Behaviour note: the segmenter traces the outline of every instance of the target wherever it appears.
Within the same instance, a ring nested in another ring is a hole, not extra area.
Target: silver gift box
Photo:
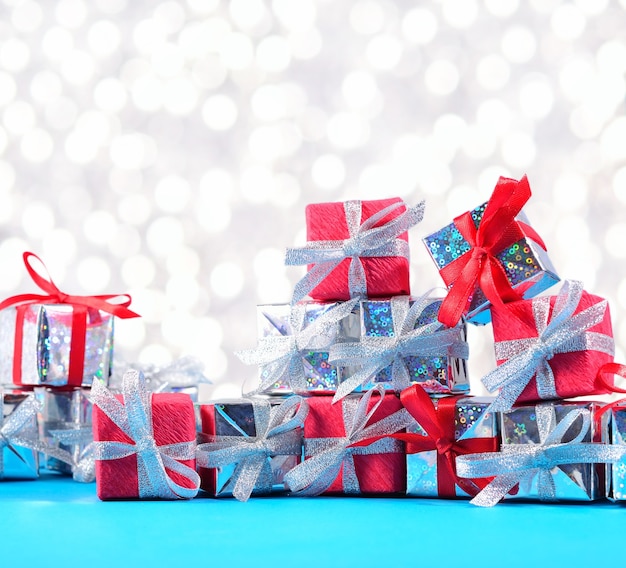
[[[622,446],[626,445],[626,403],[621,403],[613,408],[602,416],[603,420],[603,441],[612,444]],[[626,501],[626,456],[612,464],[607,464],[606,469],[606,494],[607,498],[613,501]]]
[[[37,451],[24,447],[10,444],[0,449],[0,479],[14,480],[15,479],[36,479],[39,475],[39,455]],[[27,398],[28,393],[5,391],[0,387],[0,399],[2,403],[3,420],[8,419],[18,406]],[[37,439],[37,418],[35,414],[20,432],[20,436]]]

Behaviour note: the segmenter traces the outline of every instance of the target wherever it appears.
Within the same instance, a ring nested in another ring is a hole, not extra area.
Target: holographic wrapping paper
[[[72,306],[61,304],[48,305],[34,304],[27,307],[24,320],[21,368],[22,372],[21,379],[23,385],[67,386],[72,330]],[[88,317],[82,386],[89,387],[95,377],[107,381],[111,371],[113,343],[113,325],[114,317],[104,312],[90,310]],[[14,359],[14,343],[16,319],[16,308],[8,308],[0,312],[0,380],[4,384],[12,384],[13,365],[17,363]]]
[[[557,501],[590,501],[603,497],[603,477],[605,469],[604,464],[574,463],[554,467],[551,472],[555,485]],[[540,439],[534,405],[518,407],[508,412],[499,413],[502,444],[540,444]],[[594,418],[596,411],[600,408],[600,404],[595,402],[573,402],[563,401],[551,403],[555,411],[557,424],[574,408],[584,408],[590,410],[592,417],[590,428],[581,442],[585,443],[600,441],[601,433],[597,428]],[[505,499],[539,499],[537,476],[533,476],[531,481],[520,483],[516,493],[507,495]],[[569,442],[579,433],[582,418],[579,417],[566,432],[562,440],[563,444]]]
[[[529,238],[525,238],[508,247],[495,256],[502,265],[509,281],[514,289],[521,288],[524,298],[534,297],[559,281],[552,263],[545,250]],[[440,270],[470,250],[470,246],[453,223],[422,239],[439,271]],[[477,324],[487,324],[491,319],[489,308],[489,303],[481,290],[477,287],[469,302],[469,308],[465,319]],[[488,203],[484,203],[471,212],[475,226],[478,227]],[[525,215],[522,211],[516,219],[525,223],[529,224]]]
[[[411,384],[420,384],[428,393],[437,394],[459,394],[468,392],[470,388],[466,360],[450,356],[445,357],[411,355],[403,357],[411,378]],[[360,323],[362,336],[371,336],[390,337],[394,334],[391,305],[389,300],[365,300],[360,303]],[[378,373],[372,380],[355,391],[364,393],[378,383],[382,383],[386,389],[393,389],[391,373],[391,365]],[[427,306],[416,321],[415,329],[436,321],[441,301],[436,301]],[[466,342],[466,325],[463,321],[457,325],[461,328],[462,339]]]
[[[608,418],[603,425],[603,441],[618,445],[622,445],[626,444],[626,405],[623,403],[614,408],[603,416]],[[606,497],[613,501],[626,501],[626,456],[613,464],[607,464],[606,469]]]
[[[493,400],[493,397],[462,397],[457,402],[455,412],[455,440],[475,438],[491,438],[499,435],[498,416],[494,413],[484,413]],[[406,491],[407,495],[423,497],[439,497],[437,477],[437,450],[432,450],[413,454],[406,454],[407,472],[407,482]],[[464,498],[471,497],[457,485],[455,491],[457,497]],[[417,426],[407,428],[407,432],[426,434],[418,424]]]
[[[23,479],[35,479],[39,477],[39,452],[28,448],[17,446],[11,446],[0,449],[2,453],[2,466],[0,469],[0,479],[14,480]],[[8,418],[19,404],[21,404],[28,394],[19,392],[3,391],[0,386],[0,400],[2,403],[3,418]],[[32,424],[27,427],[31,431],[37,432],[37,421],[34,415],[32,419]]]
[[[255,437],[257,433],[252,402],[246,401],[234,401],[196,405],[198,431],[198,442],[203,443],[203,434],[222,436],[241,436],[243,431],[247,437]],[[236,463],[219,468],[199,468],[201,479],[201,488],[216,497],[233,497],[232,490],[228,485],[235,471]],[[283,479],[285,474],[302,461],[302,452],[298,455],[280,455],[267,457],[272,473],[273,481],[271,493],[280,493],[286,491]],[[260,495],[265,493],[255,487],[251,495]],[[274,403],[279,404],[283,399],[277,399]],[[233,426],[234,422],[242,432]],[[303,429],[297,428],[301,435]]]
[[[303,360],[305,364],[307,388],[308,392],[325,393],[333,393],[338,385],[339,377],[338,368],[328,362],[329,352],[324,350],[309,350],[303,353]],[[258,337],[279,336],[291,335],[293,331],[290,326],[289,319],[291,308],[289,304],[276,304],[257,306]],[[325,338],[320,339],[320,344],[330,344],[340,341],[358,341],[359,335],[358,313],[354,312],[331,329]],[[325,303],[309,302],[306,308],[306,320],[304,328],[324,313],[337,305],[337,303]],[[287,394],[291,392],[288,386],[282,381],[275,384],[274,388],[267,391],[272,394]]]

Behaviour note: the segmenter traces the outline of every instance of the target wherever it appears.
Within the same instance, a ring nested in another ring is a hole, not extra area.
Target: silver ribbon
[[[292,331],[291,335],[275,336],[267,336],[259,339],[258,348],[239,351],[235,353],[245,365],[255,364],[261,367],[261,381],[259,387],[249,394],[256,394],[264,392],[271,388],[276,382],[284,382],[295,392],[303,393],[307,391],[306,373],[307,369],[302,353],[309,350],[324,350],[329,348],[332,341],[331,330],[336,327],[339,321],[350,314],[358,302],[357,298],[338,304],[334,307],[326,311],[305,327],[306,317],[306,303],[297,304],[291,307],[289,324]]]
[[[279,405],[271,405],[269,401],[249,399],[241,402],[250,402],[253,408],[256,436],[248,436],[233,420],[228,423],[240,432],[240,436],[199,435],[201,439],[207,439],[211,441],[197,445],[196,457],[198,467],[219,468],[235,463],[235,471],[224,489],[232,491],[233,496],[240,501],[247,501],[254,490],[263,493],[270,493],[274,481],[269,459],[276,456],[293,455],[300,456],[302,449],[302,437],[301,428],[308,412],[307,401],[298,396],[291,396]]]
[[[307,459],[286,474],[284,480],[286,485],[291,491],[304,496],[316,496],[328,489],[343,468],[343,491],[347,494],[360,494],[360,488],[353,459],[353,455],[370,455],[402,452],[403,445],[400,441],[389,438],[384,438],[359,447],[354,444],[379,436],[388,436],[414,423],[414,419],[404,408],[370,425],[368,423],[382,402],[385,392],[383,385],[378,385],[360,397],[344,399],[341,404],[346,435],[338,438],[313,438],[304,440],[305,455]],[[367,411],[368,404],[374,392],[380,394],[380,400],[375,403],[370,411]]]
[[[50,430],[50,435],[59,442],[67,446],[73,446],[77,449],[72,453],[72,461],[71,466],[73,479],[78,482],[89,483],[95,481],[95,463],[92,425],[79,424],[70,422],[65,424],[67,428],[61,429]]]
[[[452,328],[446,328],[438,320],[416,328],[416,322],[426,307],[438,300],[424,296],[415,300],[411,306],[409,296],[399,296],[390,299],[393,328],[393,336],[385,337],[363,336],[358,343],[342,343],[333,345],[330,349],[329,362],[339,366],[359,366],[359,370],[341,382],[337,389],[333,402],[341,399],[376,375],[380,371],[391,365],[391,377],[393,388],[397,393],[411,385],[410,374],[405,361],[406,356],[445,357],[450,356],[465,359],[469,357],[469,348],[462,336],[462,328],[460,324]]]
[[[344,207],[349,237],[343,240],[311,241],[303,247],[287,249],[285,265],[300,265],[313,264],[312,269],[295,285],[292,305],[305,297],[337,267],[346,258],[351,258],[348,276],[350,298],[367,296],[367,286],[365,270],[360,257],[393,257],[400,256],[409,259],[409,250],[408,243],[398,237],[423,219],[425,205],[424,201],[411,208],[406,209],[402,214],[380,227],[373,227],[381,220],[404,204],[400,201],[383,209],[361,223],[362,205],[360,200],[344,201]]]
[[[111,441],[95,441],[93,451],[96,460],[114,460],[133,455],[137,456],[139,498],[186,499],[193,498],[198,492],[200,480],[195,470],[177,461],[195,459],[195,440],[159,446],[155,441],[152,424],[152,394],[148,392],[143,377],[139,371],[126,371],[123,380],[123,404],[108,390],[102,381],[94,381],[90,398],[93,404],[99,407],[101,411],[113,421],[118,428],[132,440],[133,444]],[[192,488],[185,487],[173,481],[167,472],[166,468],[183,476],[194,484]]]
[[[469,478],[496,477],[470,503],[484,507],[490,507],[502,500],[515,485],[526,481],[530,483],[534,476],[538,476],[537,482],[539,498],[545,501],[554,501],[556,497],[556,489],[551,470],[561,465],[579,463],[612,463],[622,458],[626,453],[626,447],[620,446],[582,442],[590,428],[591,416],[589,410],[581,408],[572,409],[557,425],[554,408],[550,403],[536,406],[536,416],[540,440],[538,444],[503,444],[501,452],[472,454],[457,457],[456,466],[458,475]],[[568,443],[562,443],[563,437],[578,417],[582,417],[580,432]]]
[[[550,297],[540,297],[532,300],[533,317],[539,337],[498,342],[495,345],[496,358],[507,360],[481,379],[489,392],[502,389],[487,412],[502,411],[510,409],[534,375],[540,399],[559,399],[556,389],[554,374],[549,362],[555,354],[589,350],[599,351],[610,355],[614,355],[614,341],[612,337],[603,334],[586,331],[602,321],[608,305],[606,299],[574,315],[583,293],[583,284],[577,281],[566,281],[556,299],[551,318],[549,317],[550,307]]]

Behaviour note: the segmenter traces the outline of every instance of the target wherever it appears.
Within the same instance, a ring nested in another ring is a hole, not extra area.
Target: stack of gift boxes
[[[296,285],[291,303],[258,306],[258,345],[238,353],[242,362],[259,367],[257,388],[238,399],[193,403],[187,392],[161,392],[164,381],[155,370],[130,368],[107,388],[111,367],[114,316],[133,317],[128,298],[67,296],[33,268],[35,255],[25,253],[26,268],[45,294],[15,296],[0,304],[0,380],[6,385],[0,443],[0,476],[5,479],[36,477],[41,465],[88,482],[95,477],[99,498],[193,498],[201,488],[205,494],[247,500],[250,496],[275,493],[360,495],[403,494],[416,497],[467,498],[484,507],[509,499],[592,501],[601,498],[624,501],[626,404],[589,401],[585,396],[623,392],[612,382],[615,374],[626,376],[626,367],[613,362],[614,348],[608,302],[583,290],[582,283],[565,281],[556,295],[544,292],[559,281],[542,240],[522,213],[531,191],[527,181],[501,178],[489,201],[423,240],[448,290],[443,297],[432,292],[410,295],[408,232],[423,219],[424,203],[409,208],[401,199],[314,204],[306,208],[307,244],[287,251],[286,264],[308,266],[305,276]],[[497,367],[481,380],[491,397],[470,396],[466,326],[491,323]],[[184,364],[170,376],[202,376]]]

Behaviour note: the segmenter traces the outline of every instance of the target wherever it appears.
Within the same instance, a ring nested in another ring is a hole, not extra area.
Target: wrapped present
[[[603,441],[621,449],[626,449],[626,400],[620,400],[607,405],[600,411],[603,415],[600,420],[596,420],[596,424],[602,428]],[[621,502],[626,500],[626,451],[623,456],[613,463],[608,465],[606,469],[606,476],[605,485],[607,498],[613,501]]]
[[[406,473],[404,450],[402,442],[388,437],[414,421],[395,395],[385,396],[385,389],[379,385],[362,395],[350,395],[337,404],[332,404],[330,397],[313,397],[309,399],[309,411],[304,424],[304,446],[305,460],[285,475],[284,480],[288,488],[297,494],[309,496],[321,494],[391,494],[404,492]],[[372,398],[375,392],[380,398]]]
[[[179,393],[149,393],[142,375],[136,371],[129,371],[123,376],[122,395],[113,395],[101,381],[95,381],[92,388],[94,442],[93,453],[96,460],[96,481],[97,493],[100,499],[190,499],[197,494],[199,487],[199,477],[195,470],[195,417],[193,404],[189,396]]]
[[[244,502],[252,495],[260,495],[284,491],[284,475],[302,460],[302,426],[308,410],[307,401],[298,396],[292,396],[282,400],[245,399],[198,405],[200,431],[197,438],[199,443],[196,454],[197,465],[201,480],[201,488],[214,496],[233,496]]]
[[[469,353],[464,322],[459,322],[454,328],[446,328],[436,319],[442,299],[423,297],[412,301],[408,296],[398,296],[388,300],[364,300],[360,301],[361,335],[359,343],[337,343],[330,348],[330,362],[339,365],[343,370],[356,369],[352,374],[342,372],[341,383],[337,389],[335,400],[339,400],[350,392],[367,390],[377,383],[398,392],[418,382],[430,393],[441,393],[464,392],[469,390],[466,362]]]
[[[490,306],[535,296],[557,282],[558,278],[546,253],[543,241],[527,222],[521,210],[531,194],[526,176],[519,181],[501,177],[489,201],[481,206],[454,219],[453,223],[423,239],[449,291],[440,311],[439,320],[450,327],[455,326],[462,314],[466,314],[469,322],[481,324],[490,322]]]
[[[139,317],[128,308],[130,297],[113,295],[91,296],[72,296],[61,292],[47,274],[43,276],[35,270],[33,259],[44,265],[37,256],[31,253],[24,253],[24,261],[28,272],[34,281],[47,294],[24,294],[11,297],[0,303],[0,376],[6,385],[9,381],[18,386],[43,385],[57,387],[74,386],[90,386],[94,378],[108,379],[111,363],[113,328],[113,316],[124,318]],[[109,300],[120,298],[123,303],[116,304]]]
[[[40,405],[32,393],[5,391],[0,387],[0,400],[2,404],[2,413],[0,413],[0,479],[36,479],[39,475],[39,451],[40,447],[37,428],[37,413],[40,409]]]
[[[406,443],[407,482],[406,493],[412,496],[450,498],[474,496],[489,481],[481,479],[466,479],[458,476],[456,470],[456,456],[497,451],[499,447],[498,420],[496,413],[486,412],[491,400],[483,397],[451,396],[431,399],[420,385],[414,385],[402,391],[400,396],[403,406],[411,413],[416,423],[407,427],[406,433],[394,434],[394,438],[400,439]]]
[[[329,303],[302,302],[292,306],[286,305],[260,306],[258,310],[259,338],[258,348],[236,352],[240,359],[247,364],[259,365],[260,383],[254,393],[315,393],[334,392],[338,384],[338,369],[328,361],[330,345],[340,341],[355,341],[354,330],[359,328],[352,322],[358,318],[353,312],[359,300],[353,299],[345,302]]]
[[[502,499],[527,499],[549,501],[561,500],[572,501],[592,501],[603,496],[602,488],[604,463],[615,462],[626,453],[626,448],[601,443],[601,434],[593,418],[599,407],[596,402],[567,402],[563,401],[532,406],[522,406],[500,414],[502,443],[500,452],[467,455],[457,457],[457,473],[463,477],[490,477],[494,478],[471,502],[480,506],[493,506]]]
[[[387,297],[409,293],[409,251],[407,230],[421,221],[424,209],[424,202],[407,209],[400,198],[382,200],[311,204],[306,207],[307,243],[304,247],[288,249],[286,257],[286,265],[308,265],[308,273],[295,286],[292,304],[308,296],[316,300],[329,301],[345,300],[356,297]]]
[[[613,359],[614,347],[610,314],[607,301],[583,291],[582,283],[575,281],[566,281],[557,296],[536,298],[508,304],[505,309],[493,309],[493,329],[498,366],[481,380],[489,392],[500,391],[494,403],[493,410],[508,410],[516,400],[520,402],[573,397],[612,392],[618,390],[610,385],[602,372],[604,365],[611,363]]]

